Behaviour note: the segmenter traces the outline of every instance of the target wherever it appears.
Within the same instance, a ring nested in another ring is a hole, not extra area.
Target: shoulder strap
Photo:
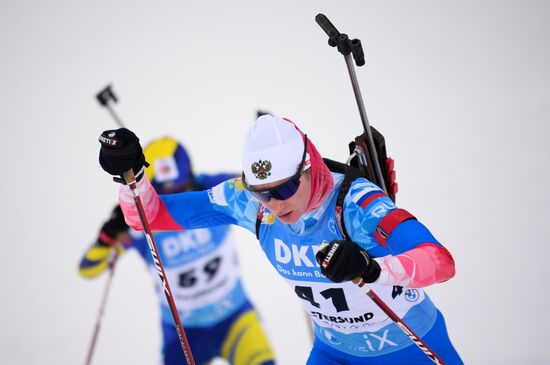
[[[349,240],[350,238],[348,233],[345,227],[343,211],[343,206],[344,200],[351,185],[353,181],[360,177],[365,177],[358,168],[342,163],[328,159],[324,158],[324,161],[330,171],[344,174],[344,179],[340,187],[337,197],[336,208],[336,212],[338,224],[343,235],[345,239]]]

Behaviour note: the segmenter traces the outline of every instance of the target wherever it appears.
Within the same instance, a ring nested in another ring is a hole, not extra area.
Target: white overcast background
[[[549,194],[550,4],[546,1],[429,0],[425,1],[54,1],[0,0],[1,237],[3,250],[0,272],[0,364],[83,364],[106,277],[88,282],[77,275],[77,264],[115,202],[117,187],[99,167],[97,138],[102,130],[116,127],[109,114],[94,101],[94,94],[111,82],[120,100],[114,108],[143,141],[169,134],[181,139],[191,152],[196,172],[240,171],[240,151],[245,131],[259,108],[294,119],[326,157],[343,160],[347,157],[347,144],[362,128],[343,57],[327,45],[327,37],[313,19],[318,12],[326,14],[339,30],[362,40],[367,62],[357,73],[369,119],[385,135],[389,155],[395,159],[399,186],[398,205],[413,212],[455,256],[457,273],[453,279],[427,290],[446,317],[451,339],[467,364],[550,364],[548,300],[550,201]],[[124,257],[116,271],[94,359],[94,364],[158,364],[161,344],[158,307],[150,275],[135,251]],[[297,298],[270,265],[252,235],[236,228],[245,286],[260,312],[281,365],[304,365],[310,346],[305,319]]]

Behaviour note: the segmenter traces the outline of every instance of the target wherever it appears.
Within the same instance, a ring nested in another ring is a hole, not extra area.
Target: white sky
[[[50,1],[0,0],[0,106],[2,173],[0,196],[4,259],[0,269],[0,364],[83,363],[106,278],[86,282],[77,275],[77,263],[115,202],[116,186],[97,164],[99,132],[116,126],[94,100],[94,94],[111,81],[121,101],[115,108],[144,142],[167,133],[181,139],[191,151],[196,171],[239,171],[240,149],[246,126],[253,121],[257,107],[294,119],[327,158],[346,159],[348,140],[360,132],[361,126],[343,58],[326,44],[326,36],[314,21],[315,14],[324,12],[340,31],[362,39],[368,64],[357,72],[370,122],[385,134],[389,153],[395,159],[400,189],[397,203],[419,217],[453,254],[457,264],[457,277],[428,291],[445,315],[452,340],[467,364],[549,364],[547,330],[550,325],[547,274],[550,198],[548,191],[550,76],[550,4],[545,1],[226,1]],[[131,363],[154,364],[159,358],[160,338],[158,310],[152,282],[137,254],[126,255],[117,270],[95,355],[95,364]],[[251,234],[237,232],[245,284],[264,319],[281,365],[304,364],[310,347],[303,314],[294,295],[267,262]]]

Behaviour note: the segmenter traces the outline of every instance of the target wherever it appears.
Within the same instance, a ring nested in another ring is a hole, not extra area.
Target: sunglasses
[[[305,135],[303,156],[301,161],[295,174],[286,181],[274,187],[266,189],[255,189],[248,185],[246,181],[244,171],[242,173],[242,182],[244,187],[249,191],[261,202],[268,202],[272,198],[279,200],[287,200],[293,196],[299,188],[300,184],[300,178],[303,172],[307,153],[307,141],[308,143],[307,135]]]

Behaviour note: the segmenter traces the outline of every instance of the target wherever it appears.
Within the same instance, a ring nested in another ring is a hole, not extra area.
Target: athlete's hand
[[[99,234],[98,239],[98,243],[107,246],[111,246],[115,244],[125,240],[127,238],[129,226],[125,223],[123,212],[118,204],[113,211],[110,218],[103,225]]]
[[[129,246],[130,242],[128,232],[128,225],[125,223],[123,214],[118,204],[111,216],[103,225],[96,241],[86,252],[79,265],[79,271],[80,275],[86,278],[95,278],[108,269],[110,260],[114,259],[114,255],[121,256]]]
[[[316,255],[316,260],[320,265],[322,274],[334,282],[348,281],[360,277],[368,283],[372,283],[379,277],[381,269],[378,263],[369,255],[367,251],[352,241],[346,240],[332,240],[329,245],[319,250]]]
[[[99,140],[101,147],[99,155],[99,161],[102,168],[111,175],[121,175],[131,168],[136,176],[143,166],[148,166],[145,159],[138,137],[131,131],[125,128],[121,128],[116,130],[106,130],[100,135]]]

